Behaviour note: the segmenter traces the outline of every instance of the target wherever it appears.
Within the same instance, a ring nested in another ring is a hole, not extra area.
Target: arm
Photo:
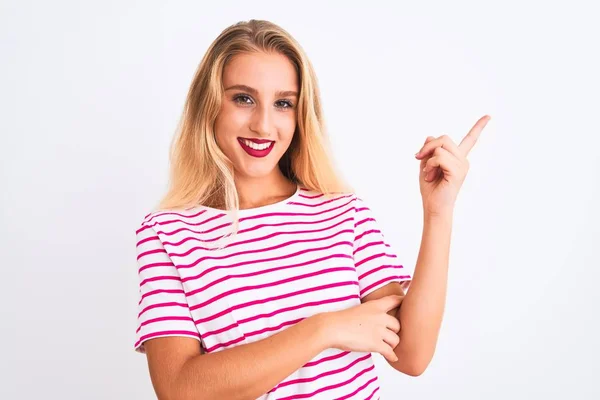
[[[386,361],[397,370],[408,375],[417,376],[422,374],[433,357],[441,324],[445,302],[450,240],[451,220],[451,214],[445,217],[426,218],[420,252],[411,285],[406,295],[399,282],[392,282],[370,293],[362,299],[362,303],[391,295],[398,295],[404,297],[400,306],[389,311],[388,314],[394,316],[399,320],[401,327],[399,334],[400,340],[394,351],[398,358],[397,362]]]
[[[397,317],[401,324],[400,341],[394,351],[400,360],[409,360],[411,365],[402,365],[403,372],[408,371],[410,375],[417,376],[423,373],[429,364],[435,351],[444,311],[445,304],[452,223],[452,213],[434,216],[425,215],[421,245],[411,285],[397,313]],[[396,363],[391,363],[393,367],[397,369]]]
[[[325,318],[322,314],[317,314],[265,339],[209,354],[201,354],[200,341],[191,338],[177,337],[166,337],[151,339],[145,342],[151,379],[158,398],[162,400],[211,399],[255,399],[266,393],[329,346],[324,330]]]

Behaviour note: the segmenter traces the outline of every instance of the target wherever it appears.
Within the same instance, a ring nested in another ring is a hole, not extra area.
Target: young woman
[[[416,156],[420,161],[420,187],[424,210],[424,227],[421,247],[413,277],[407,273],[383,235],[369,207],[338,178],[327,151],[320,97],[314,70],[300,46],[286,31],[267,21],[250,20],[229,27],[211,44],[192,82],[172,154],[171,187],[159,208],[144,218],[137,232],[140,296],[136,350],[146,354],[153,386],[160,399],[378,399],[380,387],[370,352],[381,353],[394,369],[412,376],[421,375],[433,356],[444,309],[453,206],[468,169],[467,155],[490,117],[484,115],[458,146],[446,136],[428,138]]]

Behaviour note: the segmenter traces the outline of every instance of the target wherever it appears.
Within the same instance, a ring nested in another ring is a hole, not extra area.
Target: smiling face
[[[260,52],[238,54],[227,63],[223,71],[224,96],[219,114],[215,123],[215,133],[218,146],[234,165],[236,176],[246,179],[265,178],[273,174],[281,174],[277,164],[291,143],[297,123],[298,76],[294,66],[287,57],[278,53],[269,54]]]

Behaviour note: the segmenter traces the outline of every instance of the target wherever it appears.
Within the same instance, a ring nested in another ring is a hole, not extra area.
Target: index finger
[[[462,150],[466,157],[467,153],[468,154],[475,144],[481,133],[483,129],[491,118],[490,116],[486,115],[477,121],[473,127],[467,134],[460,143],[458,147]]]

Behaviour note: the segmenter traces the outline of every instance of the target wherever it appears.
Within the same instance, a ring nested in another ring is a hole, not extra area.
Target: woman
[[[424,210],[424,228],[421,247],[413,278],[406,272],[382,234],[368,206],[339,180],[327,151],[319,91],[313,68],[300,46],[286,31],[267,21],[250,20],[229,27],[211,44],[192,82],[172,154],[171,188],[158,209],[145,217],[137,231],[140,295],[136,350],[147,355],[151,380],[159,399],[322,399],[345,398],[378,399],[379,385],[370,352],[380,352],[395,370],[413,376],[421,375],[433,356],[444,309],[452,215],[455,199],[469,167],[466,156],[489,118],[485,115],[458,146],[446,136],[428,138],[416,157],[421,164],[420,185]]]

